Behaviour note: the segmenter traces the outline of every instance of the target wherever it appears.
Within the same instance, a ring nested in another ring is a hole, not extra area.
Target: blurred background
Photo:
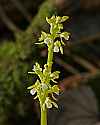
[[[70,17],[69,20],[64,23],[64,31],[67,31],[71,33],[70,39],[69,41],[65,41],[66,45],[64,48],[64,55],[54,54],[54,61],[53,70],[60,70],[61,72],[59,82],[60,87],[65,90],[83,83],[89,85],[92,89],[96,97],[98,104],[98,108],[100,108],[100,0],[40,0],[0,0],[0,125],[39,125],[39,110],[37,105],[27,89],[27,87],[33,83],[37,79],[27,74],[28,71],[31,71],[33,64],[37,61],[42,65],[46,63],[47,54],[47,50],[46,46],[38,46],[33,44],[38,41],[38,37],[40,36],[41,30],[48,32],[49,30],[49,25],[46,23],[45,18],[46,16],[49,17],[53,15],[59,15],[61,16],[66,15]]]

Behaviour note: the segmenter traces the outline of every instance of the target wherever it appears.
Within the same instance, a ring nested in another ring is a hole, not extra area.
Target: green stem
[[[47,63],[49,70],[50,73],[52,69],[53,60],[52,62],[53,58],[53,49],[54,43],[51,43],[51,45],[49,45],[48,50],[48,58]],[[41,125],[47,125],[47,108],[45,106],[45,109],[42,109],[41,107]]]
[[[50,73],[52,69],[53,60],[52,62],[53,58],[53,51],[54,43],[52,42],[50,46],[48,48],[48,58],[47,63],[49,70]]]
[[[53,51],[54,43],[52,42],[48,47],[48,56],[47,63],[49,71],[50,73],[52,69],[53,59]],[[47,125],[47,108],[45,106],[45,109],[42,109],[41,107],[41,125]]]
[[[41,125],[47,125],[47,109],[46,108],[44,109],[41,108]]]

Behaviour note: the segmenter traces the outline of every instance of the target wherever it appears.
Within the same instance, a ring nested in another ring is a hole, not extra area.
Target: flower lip
[[[36,91],[34,88],[30,90],[31,95],[33,95],[37,92]]]
[[[47,97],[45,101],[45,103],[47,107],[48,108],[52,108],[52,104],[50,99]]]
[[[59,52],[59,47],[57,46],[54,47],[54,52]]]

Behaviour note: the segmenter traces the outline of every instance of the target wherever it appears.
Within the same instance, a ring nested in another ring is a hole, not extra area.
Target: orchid
[[[35,98],[33,99],[38,99],[40,103],[41,113],[41,125],[47,125],[47,108],[52,108],[53,106],[57,108],[58,108],[58,106],[55,101],[56,101],[56,97],[55,99],[54,94],[55,94],[59,95],[60,91],[58,85],[50,85],[51,81],[55,83],[57,83],[56,79],[60,78],[59,77],[60,72],[58,71],[56,71],[52,72],[53,56],[53,52],[61,52],[62,55],[63,53],[63,46],[65,45],[62,39],[69,40],[69,37],[70,33],[66,32],[61,32],[62,29],[63,31],[63,24],[61,24],[69,18],[68,16],[59,17],[61,16],[52,16],[51,18],[47,18],[46,16],[46,21],[49,23],[50,27],[50,33],[47,33],[43,31],[42,30],[41,35],[39,39],[40,43],[35,43],[38,44],[46,44],[46,45],[48,48],[48,54],[47,65],[46,63],[42,69],[40,65],[36,62],[32,70],[32,72],[27,72],[34,75],[35,73],[38,77],[38,78],[35,83],[31,86],[27,88],[30,89],[30,93],[34,96],[35,94]]]

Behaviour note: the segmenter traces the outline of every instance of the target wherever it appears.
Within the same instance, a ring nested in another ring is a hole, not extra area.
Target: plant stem
[[[43,109],[41,107],[41,125],[47,125],[47,108]]]
[[[48,48],[48,58],[47,63],[49,70],[50,73],[52,69],[53,60],[52,62],[53,58],[53,49],[54,43],[52,42],[50,46]]]
[[[49,71],[50,73],[52,69],[53,60],[52,62],[53,58],[53,49],[54,43],[52,42],[48,47],[48,58],[47,63]],[[45,106],[45,109],[42,109],[41,107],[41,125],[47,125],[47,108]]]

